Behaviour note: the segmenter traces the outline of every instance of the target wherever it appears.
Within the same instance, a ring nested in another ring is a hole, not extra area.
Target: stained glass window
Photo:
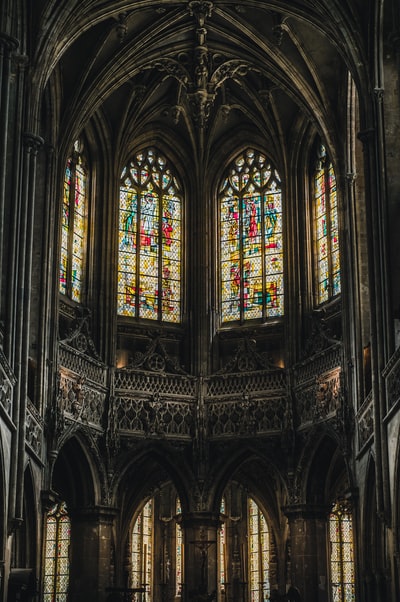
[[[354,579],[354,558],[352,517],[351,508],[348,502],[344,500],[339,500],[334,504],[329,518],[330,550],[330,566],[331,580],[332,602],[354,602],[355,598]]]
[[[178,597],[182,595],[183,571],[183,537],[181,525],[176,521],[175,533],[176,539],[176,560],[175,558],[176,566],[175,576],[176,596]],[[176,515],[182,514],[180,498],[177,498],[176,503]]]
[[[219,189],[220,207],[220,247],[221,269],[221,312],[222,322],[242,321],[252,319],[264,319],[283,315],[284,286],[283,273],[282,198],[281,181],[278,173],[266,156],[252,149],[248,149],[234,160],[227,172]]]
[[[266,519],[263,513],[256,502],[252,498],[248,498],[248,556],[249,578],[249,602],[262,602],[269,598],[270,591],[269,572],[269,531]]]
[[[328,160],[325,148],[321,146],[319,153],[314,180],[313,226],[314,236],[316,271],[316,297],[319,304],[326,301],[341,292],[338,220],[338,213],[336,179],[332,163]]]
[[[77,140],[75,144],[73,153],[67,162],[64,177],[62,212],[62,223],[59,280],[59,291],[75,301],[81,301],[85,257],[86,251],[87,196],[88,178],[83,155],[81,151],[81,145]]]
[[[152,600],[152,571],[153,527],[153,500],[151,499],[144,505],[136,520],[132,532],[132,575],[131,583],[133,588],[146,588],[146,599]]]
[[[66,602],[69,578],[69,555],[70,533],[70,522],[65,503],[63,502],[54,506],[47,514],[45,542],[44,563],[43,602]]]
[[[226,523],[222,522],[218,534],[219,561],[219,583],[221,594],[226,593],[227,573],[227,567],[226,544],[226,537],[225,524]],[[220,508],[220,514],[223,515],[225,514],[225,497],[222,497]]]
[[[164,156],[153,149],[149,149],[136,155],[122,171],[120,185],[118,284],[117,308],[120,315],[177,323],[181,318],[181,226],[182,198],[178,182]]]

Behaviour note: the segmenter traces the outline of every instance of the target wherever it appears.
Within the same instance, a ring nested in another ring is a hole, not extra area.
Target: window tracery
[[[355,589],[353,535],[352,512],[351,505],[345,500],[337,500],[333,506],[329,519],[330,556],[331,589],[333,602],[353,602],[355,599]]]
[[[79,140],[75,142],[73,152],[67,161],[64,174],[61,235],[59,279],[59,291],[76,302],[81,302],[84,275],[87,235],[88,173],[86,165],[86,159],[82,151],[82,145]]]
[[[46,525],[44,563],[43,602],[52,602],[56,600],[59,602],[66,602],[67,598],[69,578],[69,556],[70,534],[70,521],[65,502],[60,502],[53,507],[47,514]]]
[[[339,242],[338,213],[336,178],[333,166],[327,155],[325,147],[321,145],[318,154],[316,169],[313,180],[313,231],[315,262],[315,284],[317,305],[325,302],[341,292]]]
[[[252,149],[247,149],[234,160],[227,171],[219,190],[221,290],[221,317],[223,323],[256,319],[265,319],[283,315],[284,288],[283,267],[282,204],[281,180],[277,171],[265,155]]]
[[[153,547],[153,499],[149,499],[137,517],[132,531],[131,548],[132,569],[131,574],[131,580],[132,588],[139,589],[145,589],[148,600],[152,600],[152,569]]]
[[[148,149],[137,154],[122,170],[120,185],[119,238],[117,310],[119,315],[175,323],[181,321],[181,263],[182,255],[181,246],[182,198],[180,186],[176,177],[164,156],[154,149]]]
[[[270,591],[269,568],[269,531],[266,519],[262,511],[254,499],[248,497],[248,573],[250,602],[261,602],[269,597]]]

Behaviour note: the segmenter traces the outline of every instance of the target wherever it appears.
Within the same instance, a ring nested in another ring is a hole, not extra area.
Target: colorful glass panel
[[[269,531],[266,519],[263,513],[257,504],[252,498],[248,498],[248,531],[249,587],[249,598],[250,602],[262,602],[268,598],[270,593],[269,570]]]
[[[249,148],[233,162],[220,188],[220,242],[221,274],[221,310],[222,322],[227,322],[274,317],[283,315],[283,295],[284,291],[283,274],[282,198],[280,177],[265,156]]]
[[[182,595],[183,571],[183,539],[182,528],[177,520],[175,530],[176,543],[175,576],[175,582],[176,596],[178,597]],[[180,498],[177,498],[176,503],[176,515],[182,514]]]
[[[336,179],[332,163],[326,164],[326,153],[323,146],[320,151],[320,165],[314,176],[314,239],[316,259],[316,291],[318,303],[326,302],[332,297],[340,293],[340,267],[339,244],[338,217]]]
[[[332,509],[329,520],[330,552],[330,573],[332,597],[333,602],[354,602],[355,598],[354,559],[353,542],[352,521],[351,506],[345,501],[341,500],[336,502]]]
[[[70,522],[64,501],[54,506],[47,515],[44,560],[43,598],[43,602],[67,602],[67,596],[69,577],[69,555],[70,533]]]
[[[153,555],[152,551],[153,545],[153,501],[150,499],[143,507],[135,522],[132,532],[131,549],[132,570],[131,573],[131,583],[133,588],[146,588],[146,599],[152,600],[152,559]]]
[[[226,584],[228,576],[227,575],[227,568],[226,545],[226,539],[225,522],[222,521],[218,534],[219,563],[219,584],[221,593],[225,593]],[[220,510],[220,514],[224,516],[225,510],[225,499],[223,496],[221,500]]]
[[[182,201],[177,181],[168,166],[166,160],[153,149],[138,154],[122,172],[120,190],[119,235],[118,295],[117,304],[119,315],[129,316],[178,323],[181,317],[181,207]]]
[[[59,291],[77,302],[81,300],[86,244],[87,181],[87,172],[84,166],[82,154],[76,151],[72,157],[68,159],[65,171],[63,192],[61,235],[59,281]]]

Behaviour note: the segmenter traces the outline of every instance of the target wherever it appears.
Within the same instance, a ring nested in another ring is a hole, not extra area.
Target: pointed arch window
[[[219,189],[221,289],[221,318],[223,323],[256,319],[265,319],[283,315],[284,288],[283,267],[282,204],[281,180],[277,171],[265,155],[252,149],[248,149],[235,159],[229,167]]]
[[[132,588],[146,588],[146,599],[152,600],[152,579],[153,535],[153,501],[151,498],[143,507],[136,520],[132,532],[131,548],[132,552]]]
[[[122,170],[120,185],[118,282],[117,310],[119,315],[167,322],[178,323],[181,319],[181,268],[182,252],[181,247],[182,197],[180,185],[172,169],[163,155],[153,148],[137,154]]]
[[[45,540],[44,563],[43,602],[52,602],[56,600],[59,602],[66,602],[68,589],[69,575],[70,521],[65,502],[61,502],[53,507],[47,514]]]
[[[219,588],[221,595],[226,594],[227,573],[226,538],[226,532],[225,523],[222,519],[220,528],[218,532],[218,544],[219,566]],[[226,501],[224,495],[221,500],[220,509],[220,513],[223,519],[225,513],[226,505]]]
[[[325,302],[340,293],[341,289],[339,242],[338,212],[336,178],[332,163],[328,159],[325,147],[321,145],[319,149],[316,168],[313,181],[313,230],[315,265],[316,295],[317,305]]]
[[[270,547],[269,538],[269,528],[265,517],[255,500],[250,497],[248,499],[248,544],[249,602],[261,602],[269,598],[270,592],[269,569],[269,551]]]
[[[329,517],[330,557],[331,590],[333,602],[354,602],[355,598],[354,557],[353,536],[352,513],[351,506],[347,500],[339,500],[334,504]]]
[[[175,528],[175,542],[176,546],[175,569],[175,591],[176,589],[175,597],[182,597],[183,572],[183,535],[181,526],[180,522],[176,519]],[[181,503],[179,497],[176,500],[176,518],[182,513]]]
[[[88,171],[80,140],[76,142],[72,153],[67,162],[64,174],[61,241],[59,279],[59,291],[76,302],[81,302],[84,277],[87,240]]]

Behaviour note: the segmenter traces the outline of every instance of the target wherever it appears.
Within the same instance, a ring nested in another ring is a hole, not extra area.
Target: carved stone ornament
[[[133,369],[142,370],[144,369],[153,372],[161,374],[165,373],[186,375],[187,374],[179,365],[177,358],[169,356],[160,336],[156,336],[154,339],[149,341],[147,348],[144,352],[136,351],[130,359],[129,363],[125,368],[129,370]]]
[[[101,359],[96,349],[90,333],[90,323],[91,313],[89,309],[79,305],[75,310],[75,318],[70,327],[63,338],[59,339],[61,343],[65,343],[79,352],[97,360]]]
[[[234,373],[235,372],[249,372],[257,370],[276,370],[276,366],[274,366],[265,353],[261,353],[257,351],[256,342],[254,339],[248,338],[244,338],[239,342],[234,356],[222,369],[218,371],[218,374]]]

